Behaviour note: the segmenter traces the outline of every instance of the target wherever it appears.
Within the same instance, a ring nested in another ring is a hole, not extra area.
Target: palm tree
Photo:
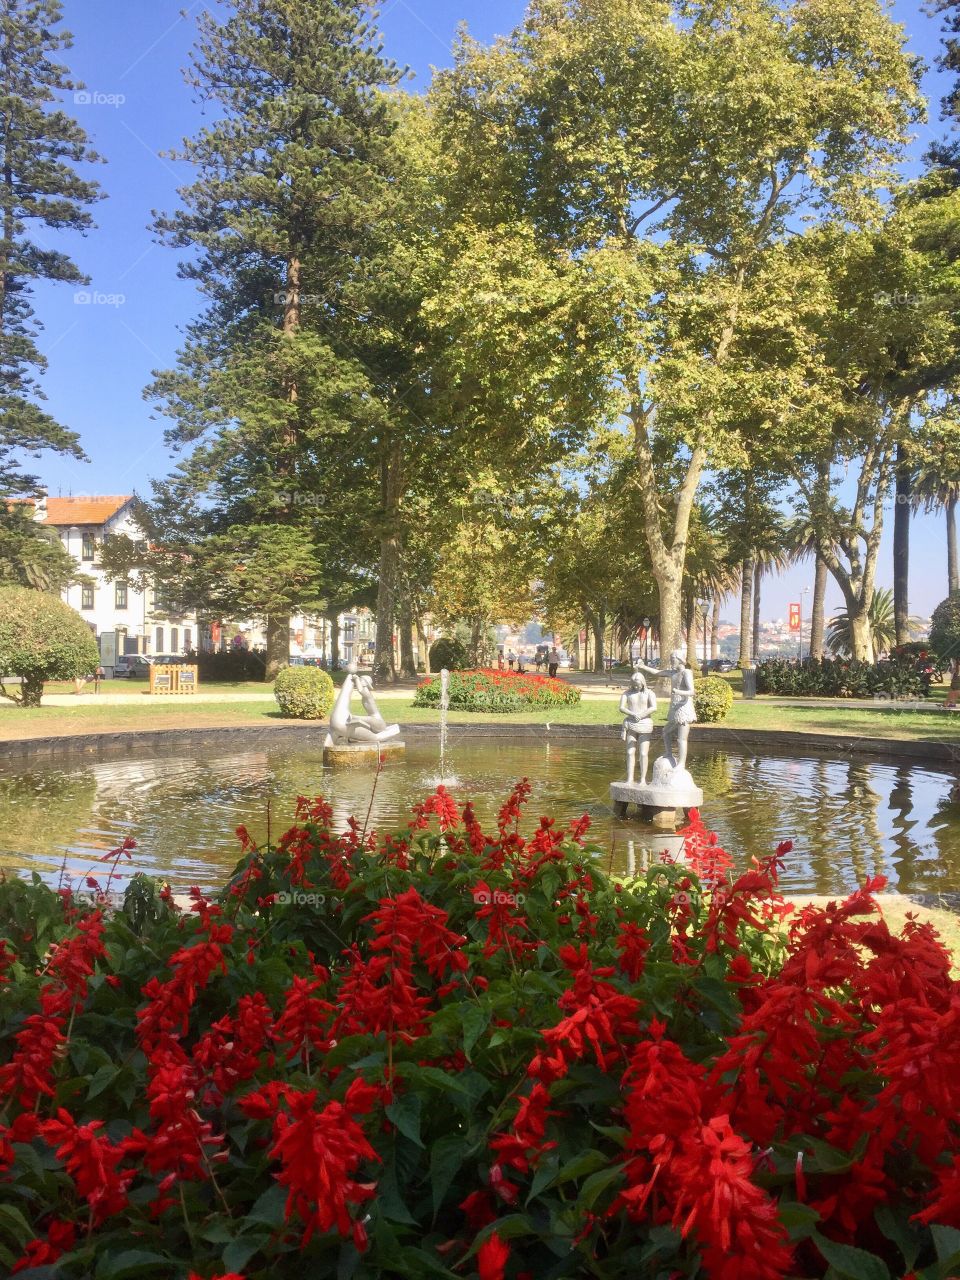
[[[811,614],[811,630],[809,656],[815,659],[822,659],[824,650],[825,618],[825,598],[829,577],[829,568],[818,552],[816,532],[809,512],[796,517],[788,526],[787,535],[788,554],[792,562],[796,563],[813,557],[815,569]]]
[[[719,603],[738,586],[738,569],[731,564],[726,540],[720,528],[720,520],[716,512],[702,504],[696,509],[692,520],[684,572],[683,591],[684,609],[687,632],[687,660],[694,666],[697,661],[697,643],[698,623],[702,622],[705,636],[711,602],[714,615],[714,631],[718,623]]]
[[[912,486],[912,503],[915,510],[922,509],[927,513],[940,509],[944,510],[946,515],[948,580],[948,595],[960,590],[960,562],[958,556],[957,523],[956,515],[960,492],[960,476],[942,467],[938,462],[932,460],[922,464],[917,473]]]
[[[878,656],[889,648],[894,641],[896,633],[893,592],[889,589],[874,590],[869,609],[869,620],[874,656]],[[827,645],[834,655],[849,656],[853,650],[851,625],[848,612],[845,608],[831,619],[827,636]]]

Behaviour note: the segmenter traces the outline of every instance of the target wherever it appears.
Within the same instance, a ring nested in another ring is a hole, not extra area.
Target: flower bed
[[[243,859],[221,898],[180,913],[168,892],[134,876],[119,911],[23,880],[0,882],[0,1270],[39,1277],[286,1277],[609,1278],[944,1277],[960,1275],[960,987],[931,928],[911,922],[898,937],[887,928],[868,884],[844,903],[794,912],[776,893],[777,869],[789,846],[741,877],[697,820],[687,829],[691,866],[658,864],[633,883],[618,883],[601,870],[607,854],[586,844],[587,818],[564,830],[545,817],[530,839],[517,834],[527,784],[519,784],[488,834],[440,788],[398,833],[367,837],[355,821],[338,835],[325,802],[300,800],[297,823],[272,849],[255,850],[242,828]]]
[[[923,666],[914,655],[895,656],[875,664],[840,658],[819,660],[806,658],[801,665],[781,659],[767,660],[757,664],[757,693],[787,696],[874,698],[882,701],[897,698],[922,698],[928,694],[931,676],[919,668]]]
[[[581,699],[580,688],[558,678],[490,669],[449,672],[450,709],[469,711],[500,713],[576,705]],[[414,701],[415,706],[439,707],[441,692],[440,677],[434,676],[421,681],[418,685]]]

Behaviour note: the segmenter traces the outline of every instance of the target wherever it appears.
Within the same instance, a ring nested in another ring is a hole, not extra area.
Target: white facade
[[[103,664],[111,665],[114,653],[181,654],[199,645],[196,614],[170,615],[150,588],[140,593],[133,585],[109,579],[99,565],[99,549],[106,535],[125,535],[136,541],[143,536],[131,517],[132,495],[99,497],[42,498],[35,501],[35,519],[56,531],[62,544],[77,564],[79,572],[91,581],[74,584],[63,592],[61,598],[83,617],[100,642]]]

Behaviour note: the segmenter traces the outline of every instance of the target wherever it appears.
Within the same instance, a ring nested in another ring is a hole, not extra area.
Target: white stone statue
[[[380,713],[373,695],[372,679],[368,676],[358,674],[356,666],[351,663],[331,711],[328,745],[340,746],[354,743],[369,744],[378,744],[399,734],[400,728],[398,724],[388,725]],[[354,716],[349,709],[353,692],[359,693],[366,715]]]
[[[620,700],[619,711],[624,715],[622,737],[627,746],[627,769],[626,782],[635,783],[636,766],[638,753],[640,758],[640,785],[646,784],[650,747],[653,731],[652,716],[657,706],[657,697],[648,687],[644,676],[638,669],[632,676],[630,688],[624,692]]]
[[[692,672],[681,651],[677,650],[672,654],[669,672],[661,672],[638,663],[637,670],[652,675],[668,675],[671,682],[671,701],[667,719],[663,731],[665,757],[657,761],[658,767],[668,762],[671,770],[685,771],[686,765],[690,725],[696,722],[694,702],[694,684]],[[659,772],[665,772],[662,766]]]

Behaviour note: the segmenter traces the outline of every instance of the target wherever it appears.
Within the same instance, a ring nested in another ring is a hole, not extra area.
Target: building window
[[[183,639],[184,651],[187,652],[191,651],[192,647],[192,632],[191,628],[184,628]]]
[[[119,610],[126,609],[128,605],[128,588],[126,583],[117,582],[115,585],[115,608]]]
[[[83,585],[81,591],[81,609],[94,609],[94,587],[91,585]]]
[[[95,542],[93,534],[85,531],[82,535],[82,560],[85,562],[93,562],[95,555]]]
[[[179,652],[178,648],[179,638],[178,627],[172,627],[170,634],[170,649],[171,653],[176,654]]]
[[[161,625],[155,628],[155,639],[154,650],[156,654],[161,654],[164,650],[164,629]]]

